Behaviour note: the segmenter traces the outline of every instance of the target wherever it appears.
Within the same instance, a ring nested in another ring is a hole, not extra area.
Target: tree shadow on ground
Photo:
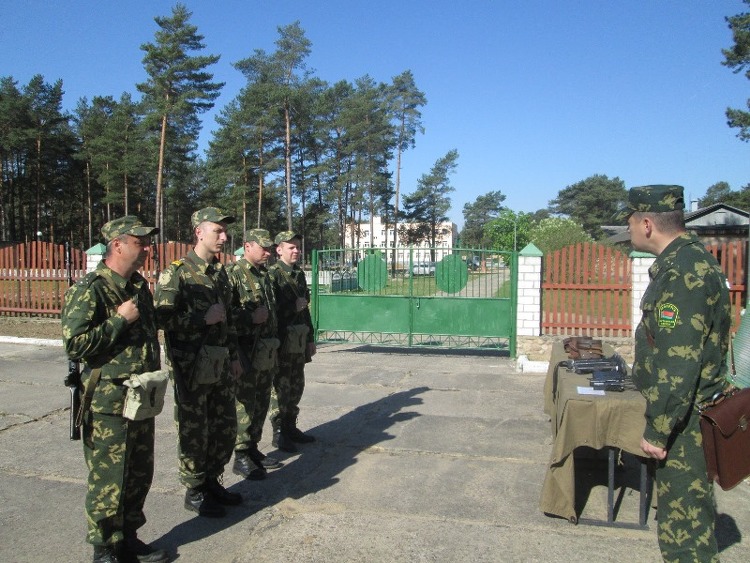
[[[196,517],[178,525],[154,542],[155,546],[167,549],[173,553],[177,552],[180,546],[200,540],[235,525],[263,509],[288,498],[299,499],[337,484],[340,473],[357,462],[358,455],[369,448],[392,439],[396,436],[388,432],[391,427],[420,416],[408,408],[423,403],[419,395],[427,391],[429,387],[418,387],[413,389],[397,392],[372,402],[357,407],[340,417],[310,429],[310,433],[316,437],[316,443],[300,446],[301,454],[288,457],[283,467],[269,473],[265,481],[241,481],[227,489],[243,495],[244,503],[237,507],[228,507],[226,517],[215,519]],[[283,452],[271,452],[274,457],[284,457]]]

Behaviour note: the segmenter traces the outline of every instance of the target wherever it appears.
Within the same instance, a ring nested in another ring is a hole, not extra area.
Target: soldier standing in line
[[[159,232],[157,228],[143,225],[135,216],[126,216],[106,223],[101,231],[107,243],[106,255],[96,268],[67,291],[62,312],[62,330],[65,349],[71,359],[80,360],[85,364],[82,380],[84,394],[82,414],[84,456],[89,472],[85,509],[88,523],[87,541],[94,546],[94,563],[113,563],[135,560],[156,563],[169,560],[167,552],[145,544],[137,536],[137,530],[147,521],[142,509],[153,479],[155,427],[154,417],[132,422],[122,416],[127,389],[123,384],[131,375],[157,370],[161,367],[154,303],[146,281],[137,271],[144,263],[151,249],[151,235]]]
[[[192,223],[194,230],[195,246],[183,259],[177,260],[162,272],[154,294],[159,325],[165,331],[165,342],[175,388],[175,417],[177,425],[180,481],[187,487],[184,503],[185,508],[207,517],[220,517],[226,514],[224,505],[236,505],[242,502],[241,494],[228,492],[221,484],[225,465],[230,461],[236,435],[235,385],[242,372],[237,350],[236,334],[227,308],[231,306],[231,289],[226,270],[217,257],[227,240],[226,226],[235,219],[212,206],[192,213]]]
[[[655,477],[658,503],[658,539],[663,559],[667,561],[718,561],[718,551],[714,531],[716,516],[712,482],[707,477],[697,406],[723,389],[725,361],[728,346],[731,312],[727,281],[719,265],[700,240],[685,232],[683,187],[656,185],[630,189],[627,205],[617,214],[619,219],[627,218],[633,248],[656,255],[656,259],[649,271],[651,281],[641,301],[642,318],[636,330],[633,380],[646,399],[646,427],[640,444],[645,456],[658,460]]]
[[[293,453],[298,451],[294,443],[309,443],[315,441],[314,437],[299,430],[297,424],[300,403],[304,389],[304,366],[316,352],[312,323],[309,307],[310,296],[307,286],[304,273],[297,264],[301,249],[301,236],[291,231],[283,231],[276,236],[278,261],[268,269],[273,285],[277,307],[278,332],[281,343],[279,358],[279,370],[273,385],[270,417],[273,428],[273,445],[286,452]]]
[[[278,347],[276,309],[273,291],[265,267],[273,245],[269,232],[263,229],[253,229],[246,232],[243,256],[229,270],[229,276],[232,287],[232,314],[238,336],[239,352],[243,365],[243,377],[238,381],[236,399],[238,425],[233,472],[248,479],[256,480],[265,479],[267,470],[281,466],[279,461],[260,452],[258,447],[270,402],[272,382],[278,370]]]

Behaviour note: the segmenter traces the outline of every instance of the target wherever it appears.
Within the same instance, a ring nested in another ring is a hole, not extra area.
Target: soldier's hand
[[[269,312],[267,306],[260,306],[253,312],[252,317],[252,322],[255,324],[260,324],[265,323],[268,318]]]
[[[212,325],[226,321],[226,312],[224,306],[218,303],[212,305],[208,310],[204,318],[207,325]]]
[[[301,297],[296,299],[296,312],[300,312],[307,308],[308,304],[307,299]]]
[[[658,460],[662,460],[666,458],[667,454],[667,450],[658,446],[653,445],[644,438],[641,438],[641,448],[647,457],[653,458]]]
[[[315,355],[317,351],[315,342],[311,342],[307,344],[308,356],[311,357]]]
[[[140,317],[140,313],[136,304],[133,299],[123,302],[117,309],[117,313],[124,317],[129,324],[134,323]]]

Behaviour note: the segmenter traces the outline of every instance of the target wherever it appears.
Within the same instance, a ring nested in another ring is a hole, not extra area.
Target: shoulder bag
[[[750,388],[740,389],[730,387],[699,407],[701,430],[708,477],[715,482],[724,490],[730,490],[750,475]],[[730,359],[732,375],[736,375],[735,371],[734,356],[730,336]]]

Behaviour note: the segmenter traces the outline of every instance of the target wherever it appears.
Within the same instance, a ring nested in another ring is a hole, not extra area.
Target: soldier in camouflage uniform
[[[273,291],[265,267],[273,245],[269,232],[263,229],[253,229],[246,232],[244,247],[244,256],[231,266],[229,275],[233,294],[232,313],[238,335],[239,351],[243,366],[243,376],[237,385],[237,410],[238,432],[235,449],[234,473],[249,479],[257,480],[265,478],[267,469],[281,467],[279,461],[260,452],[258,447],[270,402],[272,382],[278,370],[278,347],[276,309]]]
[[[235,386],[242,370],[237,352],[236,334],[228,309],[231,305],[231,290],[226,270],[217,257],[227,240],[226,226],[235,219],[212,206],[195,212],[191,218],[194,229],[195,247],[182,259],[175,261],[161,273],[155,292],[155,301],[159,326],[165,331],[165,342],[175,388],[175,417],[178,433],[179,475],[187,489],[184,502],[185,508],[206,517],[220,517],[226,515],[224,505],[236,505],[242,502],[241,494],[228,492],[221,483],[225,466],[230,460],[236,435]]]
[[[299,412],[299,405],[304,389],[304,366],[316,352],[313,328],[309,307],[310,295],[306,282],[304,273],[297,264],[301,249],[301,236],[291,231],[283,231],[275,237],[278,259],[268,270],[273,285],[277,307],[279,334],[281,345],[279,356],[279,370],[274,382],[271,400],[271,411],[270,416],[274,432],[272,444],[284,451],[292,453],[297,451],[296,443],[307,443],[315,441],[314,437],[299,430],[296,425]]]
[[[646,456],[657,460],[656,487],[658,502],[658,537],[663,559],[669,562],[701,562],[718,561],[717,545],[714,534],[715,506],[712,483],[707,478],[697,406],[722,389],[730,325],[730,305],[727,281],[719,265],[700,240],[685,232],[683,187],[658,185],[630,189],[628,203],[619,214],[620,218],[628,217],[628,227],[634,249],[654,254],[657,258],[649,270],[651,281],[641,301],[642,317],[636,331],[633,379],[647,401],[646,428],[640,445]]]
[[[123,417],[123,407],[127,389],[123,384],[132,375],[158,370],[161,364],[153,300],[146,281],[137,271],[144,263],[150,251],[150,236],[159,230],[143,224],[135,216],[126,216],[106,223],[101,231],[107,243],[106,255],[95,269],[66,291],[62,315],[62,330],[65,349],[71,359],[82,361],[85,367],[82,376],[84,392],[82,419],[84,456],[89,472],[85,509],[88,523],[87,541],[94,546],[94,562],[145,561],[154,563],[169,560],[165,550],[156,550],[137,539],[137,530],[146,522],[143,506],[153,478],[155,425],[154,418],[132,421]]]

